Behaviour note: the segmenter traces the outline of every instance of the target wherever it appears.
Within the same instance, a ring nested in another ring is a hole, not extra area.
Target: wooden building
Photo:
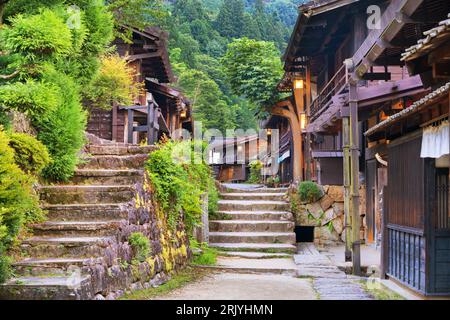
[[[140,31],[132,28],[132,40],[130,44],[118,38],[114,43],[120,56],[127,60],[136,71],[136,82],[144,83],[144,90],[136,100],[133,106],[112,106],[111,110],[106,111],[97,109],[91,110],[87,131],[101,138],[118,142],[132,143],[136,144],[146,140],[148,144],[154,144],[164,135],[171,138],[173,132],[178,129],[185,129],[192,132],[192,120],[190,102],[183,96],[181,92],[171,87],[170,83],[175,81],[171,68],[167,48],[167,33],[153,27]]]
[[[208,163],[212,166],[214,172],[217,180],[223,182],[243,182],[248,181],[251,161],[261,160],[264,156],[268,147],[268,141],[257,134],[248,134],[250,135],[239,136],[228,138],[215,138],[209,145]]]
[[[450,248],[449,171],[450,161],[449,157],[450,139],[448,119],[450,105],[449,101],[450,91],[450,13],[447,19],[440,22],[438,26],[423,33],[426,37],[419,40],[417,44],[407,49],[401,60],[406,62],[411,74],[420,76],[429,93],[422,98],[414,101],[412,105],[373,125],[364,133],[370,143],[384,149],[383,155],[387,162],[386,186],[383,191],[384,204],[383,227],[383,259],[384,265],[383,272],[388,276],[426,295],[450,295]]]

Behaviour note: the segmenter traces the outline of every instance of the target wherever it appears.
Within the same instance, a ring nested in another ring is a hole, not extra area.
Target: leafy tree
[[[244,4],[242,0],[228,0],[224,1],[218,15],[215,23],[217,31],[223,36],[230,38],[238,38],[243,35],[244,25]]]
[[[262,107],[266,106],[274,102],[277,96],[276,86],[283,74],[281,61],[279,52],[273,43],[269,42],[253,40],[246,38],[236,40],[229,44],[227,52],[222,61],[225,73],[233,91],[237,95],[242,95],[248,98],[252,102]]]
[[[234,111],[227,103],[217,84],[212,80],[203,72],[190,69],[179,75],[178,85],[183,89],[185,93],[192,102],[195,119],[202,122],[205,129],[212,128],[218,129],[225,133],[226,129],[235,129],[235,115]]]

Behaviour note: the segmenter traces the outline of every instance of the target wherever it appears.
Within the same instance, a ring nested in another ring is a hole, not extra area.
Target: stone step
[[[94,294],[92,290],[91,281],[91,277],[88,275],[81,275],[79,276],[65,276],[21,277],[11,279],[3,285],[0,285],[0,299],[29,300],[89,300],[94,298]]]
[[[93,169],[79,169],[75,171],[75,175],[71,180],[72,183],[77,184],[82,184],[89,185],[87,184],[102,185],[129,185],[137,183],[143,179],[144,171],[135,169],[119,170]]]
[[[63,221],[49,221],[39,224],[33,225],[33,234],[37,236],[46,236],[50,237],[59,236],[67,237],[68,236],[85,236],[89,237],[94,236],[111,236],[117,234],[122,221],[118,220],[112,220],[110,221],[69,221],[71,222]]]
[[[218,207],[219,211],[280,211],[287,211],[290,209],[290,205],[288,202],[280,201],[250,200],[219,200]]]
[[[77,204],[55,205],[46,205],[41,208],[47,211],[47,219],[55,221],[88,221],[111,220],[119,220],[128,218],[128,214],[126,210],[126,204],[122,203],[115,204]]]
[[[242,187],[232,187],[228,186],[225,184],[226,193],[277,193],[283,193],[283,194],[287,192],[288,188],[273,188],[261,187],[249,188],[245,187],[245,185]]]
[[[117,144],[110,144],[106,145],[88,145],[87,150],[90,154],[95,155],[123,155],[148,154],[157,149],[157,146],[141,146],[137,145]]]
[[[37,236],[25,240],[22,242],[21,247],[23,252],[30,257],[39,258],[90,258],[101,257],[104,253],[105,248],[114,243],[116,241],[111,237],[37,237]]]
[[[277,253],[295,253],[298,248],[294,245],[290,244],[260,243],[216,243],[210,242],[209,246],[217,249],[223,251],[228,251],[251,252],[256,252]]]
[[[148,158],[148,154],[139,154],[135,155],[128,155],[124,156],[110,155],[97,155],[91,156],[85,159],[85,163],[78,165],[78,169],[142,169],[144,166]]]
[[[279,252],[281,253],[272,253],[260,252],[232,251],[219,251],[218,255],[220,256],[231,257],[235,257],[251,259],[268,259],[285,258],[292,257],[292,255],[287,253]]]
[[[283,201],[284,193],[221,193],[221,199],[226,200],[259,200],[278,201]]]
[[[96,260],[101,260],[102,258],[95,259],[77,258],[58,258],[36,259],[30,258],[14,263],[14,274],[22,276],[37,276],[53,274],[70,275],[76,270],[81,270],[85,266],[92,264],[94,264]]]
[[[209,237],[211,243],[268,243],[275,244],[284,243],[291,244],[295,243],[296,239],[295,233],[283,232],[210,232]]]
[[[289,221],[293,221],[293,217],[292,213],[285,211],[218,211],[217,215],[222,219],[231,220],[252,220],[257,221],[264,220],[268,220],[275,221],[273,220]]]
[[[287,221],[271,220],[258,221],[252,220],[212,220],[209,224],[210,231],[229,232],[262,232],[266,231],[271,232],[293,232],[295,226],[294,222]]]
[[[134,187],[129,185],[117,186],[95,186],[89,185],[85,186],[69,185],[57,185],[55,186],[45,186],[39,187],[39,192],[41,200],[49,204],[74,204],[119,203],[127,202],[132,200],[135,194]]]
[[[226,272],[253,274],[281,274],[293,276],[296,276],[296,265],[293,263],[291,258],[256,259],[233,257],[218,257],[216,266],[200,266],[210,270],[216,270]]]

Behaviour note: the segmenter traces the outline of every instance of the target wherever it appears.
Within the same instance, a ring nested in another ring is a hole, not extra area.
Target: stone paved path
[[[366,292],[358,281],[359,278],[347,275],[342,271],[326,256],[318,252],[313,244],[304,244],[299,246],[298,254],[294,256],[294,260],[298,268],[298,276],[312,278],[313,287],[321,300],[371,300],[374,298]]]

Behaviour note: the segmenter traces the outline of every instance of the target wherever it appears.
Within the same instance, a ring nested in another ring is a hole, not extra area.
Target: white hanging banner
[[[449,133],[449,121],[444,121],[441,125],[436,127],[432,126],[425,128],[423,132],[421,154],[421,158],[439,158],[450,153],[450,149],[449,142],[450,144]]]

